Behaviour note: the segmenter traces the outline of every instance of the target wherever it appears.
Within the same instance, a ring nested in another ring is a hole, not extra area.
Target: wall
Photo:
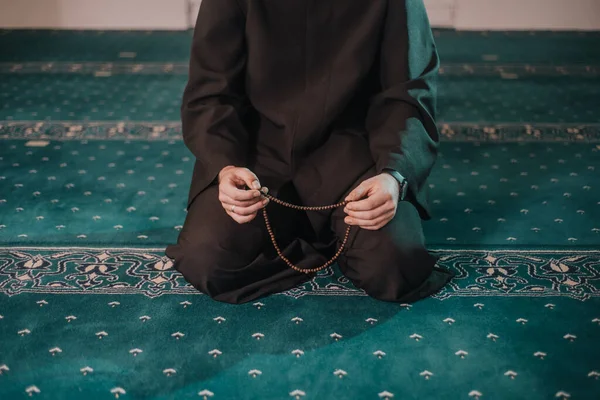
[[[0,0],[0,27],[7,28],[48,28],[71,29],[184,29],[188,26],[187,0]]]
[[[437,27],[453,27],[454,23],[454,19],[455,7],[456,0],[424,0],[425,5],[427,9],[431,25]]]
[[[436,27],[442,27],[455,28],[461,30],[600,30],[600,0],[423,0],[427,8],[431,24]],[[197,13],[202,0],[190,0],[193,12]]]
[[[201,0],[0,0],[0,27],[9,28],[107,29],[185,29],[193,25]],[[453,27],[463,30],[504,30],[563,29],[600,30],[600,0],[424,0],[429,12],[432,25],[439,27]]]
[[[455,0],[454,27],[461,30],[600,30],[600,0]],[[434,2],[441,0],[430,0]]]

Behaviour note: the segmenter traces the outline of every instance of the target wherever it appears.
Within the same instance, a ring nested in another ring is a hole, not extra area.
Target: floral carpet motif
[[[201,295],[174,270],[172,261],[164,255],[163,249],[138,249],[132,248],[110,249],[88,248],[0,248],[0,292],[12,296],[23,293],[80,294],[142,294],[150,298],[175,294]],[[568,297],[583,301],[600,296],[600,253],[595,251],[496,250],[492,251],[454,250],[431,251],[440,256],[438,266],[455,272],[456,276],[449,285],[433,297],[442,300],[455,296],[486,296],[527,297],[551,296]],[[330,267],[322,271],[312,280],[282,294],[294,298],[309,296],[365,296],[362,290],[357,289],[335,268]]]

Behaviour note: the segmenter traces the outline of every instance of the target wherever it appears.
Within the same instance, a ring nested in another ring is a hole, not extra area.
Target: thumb
[[[236,173],[236,177],[244,182],[249,188],[257,190],[261,188],[261,185],[259,181],[257,176],[252,172],[246,168],[240,168]]]

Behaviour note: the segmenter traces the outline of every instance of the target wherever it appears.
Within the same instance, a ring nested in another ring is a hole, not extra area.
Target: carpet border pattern
[[[182,75],[187,75],[189,67],[188,62],[128,62],[124,61],[104,62],[92,62],[30,61],[28,62],[0,62],[0,74],[37,74],[41,73],[58,74],[76,74],[93,75],[97,77],[108,77],[114,75],[155,75],[159,74]],[[462,63],[461,63],[446,63],[440,66],[439,75],[454,77],[471,76],[498,77],[505,79],[517,79],[525,77],[558,77],[562,76],[596,78],[600,75],[600,66],[583,64],[563,65],[529,64]]]
[[[200,294],[175,270],[171,261],[160,248],[104,248],[82,247],[0,247],[0,293],[10,296],[26,293],[38,293],[84,295],[96,294],[103,295],[143,295],[153,298],[171,294],[186,295]],[[582,301],[600,297],[600,250],[477,250],[444,249],[431,251],[440,256],[438,266],[455,272],[456,276],[435,298],[442,300],[454,297],[567,297]],[[364,292],[355,288],[335,267],[321,271],[313,280],[278,295],[300,298],[307,296],[365,296]]]
[[[0,122],[0,139],[51,140],[182,140],[181,125],[179,121],[26,121],[15,121],[5,120]],[[445,122],[441,121],[439,125],[440,141],[459,142],[570,142],[589,143],[600,143],[600,124],[549,123],[545,124],[531,123],[479,123]]]

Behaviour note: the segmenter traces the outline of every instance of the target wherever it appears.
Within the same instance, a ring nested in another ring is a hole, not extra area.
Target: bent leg
[[[214,186],[208,188],[196,198],[190,206],[182,229],[178,238],[177,244],[168,246],[164,253],[174,260],[174,266],[195,288],[217,300],[230,303],[244,303],[269,294],[287,290],[311,278],[292,270],[270,251],[271,244],[264,225],[264,221],[260,213],[255,220],[247,224],[239,224],[226,214],[218,200],[218,187]],[[304,257],[301,253],[306,250],[300,241],[290,241],[284,252],[288,256],[296,258]]]
[[[426,249],[421,220],[415,206],[408,201],[400,201],[395,216],[386,226],[377,231],[371,231],[353,226],[347,248],[338,260],[341,271],[359,288],[363,289],[368,295],[384,301],[411,302],[428,296],[438,291],[452,278],[453,274],[435,266],[438,257],[431,254]],[[332,229],[339,238],[344,234],[346,227],[344,220],[345,214],[341,208],[334,211],[332,218]],[[356,183],[354,188],[364,180],[372,176],[374,172],[370,171],[368,175]]]

